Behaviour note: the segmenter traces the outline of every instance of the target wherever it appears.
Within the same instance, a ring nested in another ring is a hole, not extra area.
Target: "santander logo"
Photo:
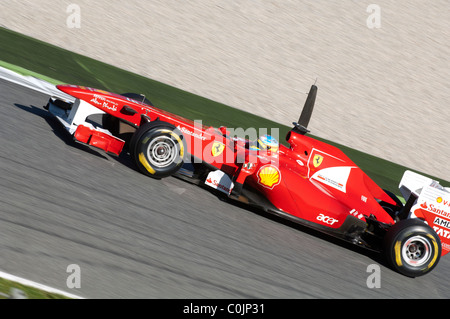
[[[450,213],[443,209],[436,208],[434,204],[428,204],[425,202],[424,202],[419,206],[423,209],[431,212],[438,215],[445,217],[450,217]]]

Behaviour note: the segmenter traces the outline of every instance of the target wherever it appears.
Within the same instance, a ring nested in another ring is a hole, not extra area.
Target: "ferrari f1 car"
[[[384,253],[390,265],[397,271],[409,277],[421,276],[435,268],[441,257],[450,251],[450,189],[442,187],[438,182],[411,171],[406,171],[399,185],[404,201],[400,201],[394,194],[381,188],[339,149],[308,136],[308,125],[316,99],[317,86],[312,85],[298,122],[293,122],[293,127],[286,136],[287,146],[280,144],[271,136],[260,136],[254,140],[233,135],[227,127],[214,128],[205,126],[155,107],[144,97],[135,93],[116,94],[93,88],[73,85],[58,85],[58,89],[72,96],[72,100],[51,97],[45,108],[54,115],[75,140],[117,155],[123,152],[128,152],[142,173],[158,179],[174,175],[211,187],[233,200],[248,204],[366,248]],[[101,114],[100,124],[90,120],[95,114]]]

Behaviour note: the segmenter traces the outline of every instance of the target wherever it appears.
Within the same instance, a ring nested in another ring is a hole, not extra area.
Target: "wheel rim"
[[[155,167],[161,168],[166,167],[173,163],[177,155],[177,148],[175,143],[170,137],[164,136],[160,136],[151,140],[147,149],[147,156],[151,164]]]
[[[424,265],[430,258],[432,254],[432,244],[427,238],[420,236],[414,236],[405,241],[402,250],[402,256],[404,260],[407,264],[412,266],[417,267]]]

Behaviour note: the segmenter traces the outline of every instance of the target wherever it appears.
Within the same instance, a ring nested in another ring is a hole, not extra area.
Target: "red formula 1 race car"
[[[399,185],[406,204],[402,203],[395,195],[382,189],[339,149],[309,137],[307,127],[316,98],[317,87],[312,85],[299,120],[286,136],[288,147],[280,144],[270,135],[256,136],[250,139],[237,136],[236,131],[225,127],[207,127],[155,107],[141,95],[132,93],[116,94],[92,88],[72,85],[60,85],[56,88],[74,97],[73,102],[51,97],[45,108],[58,119],[75,140],[102,149],[107,152],[118,155],[123,151],[129,152],[141,172],[155,178],[161,178],[174,175],[212,187],[232,199],[251,205],[361,246],[383,252],[394,269],[407,276],[414,277],[426,274],[438,264],[440,257],[450,251],[450,191],[435,181],[407,170]],[[101,125],[95,127],[89,117],[101,113]]]

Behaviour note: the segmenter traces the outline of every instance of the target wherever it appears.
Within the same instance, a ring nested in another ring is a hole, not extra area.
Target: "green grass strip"
[[[5,296],[11,296],[11,288],[19,289],[25,293],[27,299],[72,299],[65,296],[58,294],[52,293],[32,287],[31,287],[2,278],[0,278],[0,299],[6,299],[10,298]]]
[[[30,76],[44,80],[50,83],[55,85],[60,84],[64,84],[63,82],[46,76],[26,69],[19,66],[8,63],[4,61],[0,61],[0,66],[15,72],[24,76]]]

